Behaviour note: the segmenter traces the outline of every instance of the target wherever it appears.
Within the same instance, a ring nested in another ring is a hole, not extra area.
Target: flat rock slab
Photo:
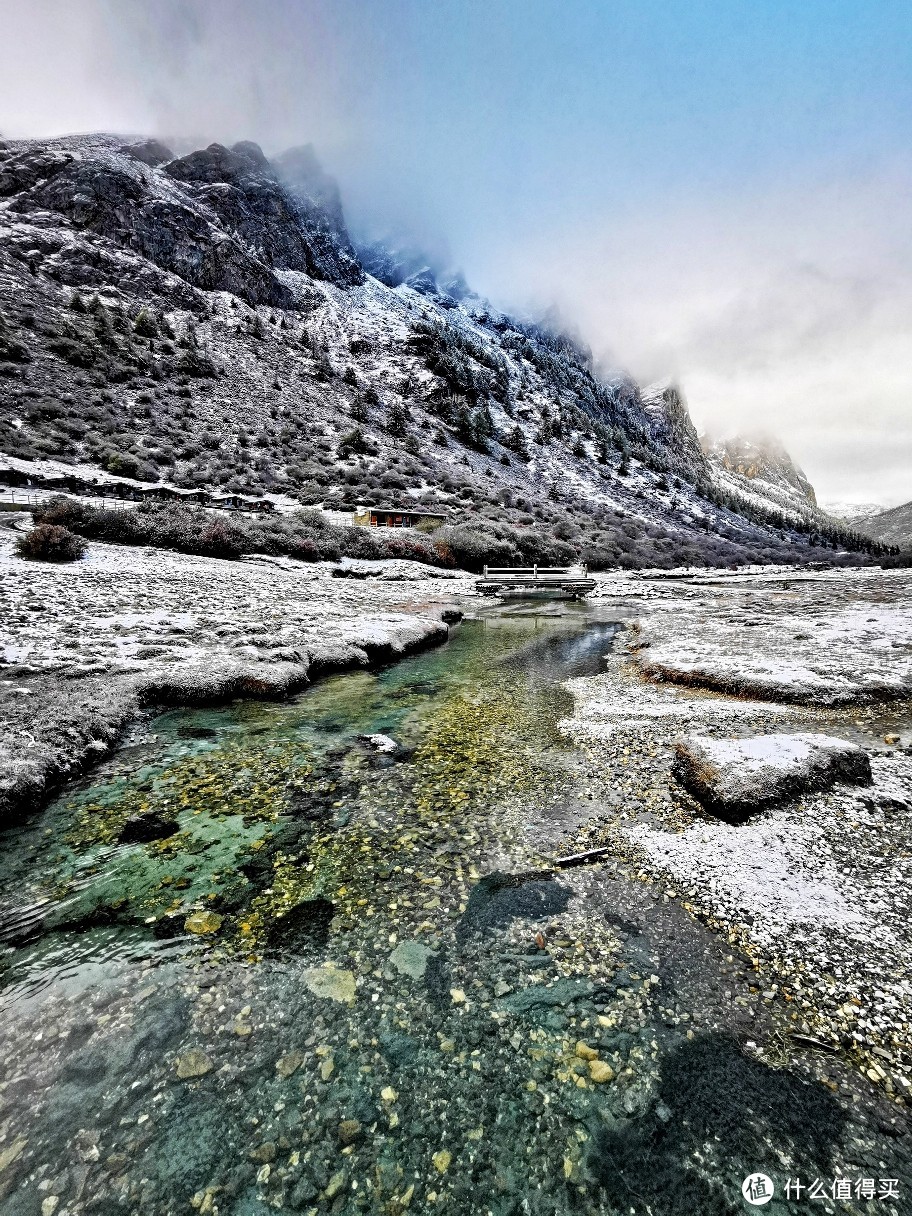
[[[721,739],[710,736],[692,735],[677,741],[672,776],[710,812],[726,820],[736,822],[759,810],[782,803],[805,793],[825,789],[840,781],[856,784],[870,784],[872,780],[870,761],[864,749],[844,740],[820,734],[802,733],[793,734],[778,733],[742,738]]]
[[[398,944],[390,956],[389,961],[399,972],[417,980],[424,977],[429,960],[436,956],[433,950],[419,942],[412,940],[407,940]]]

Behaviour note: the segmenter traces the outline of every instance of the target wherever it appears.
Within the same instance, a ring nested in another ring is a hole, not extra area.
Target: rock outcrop
[[[717,481],[721,484],[752,496],[756,495],[786,511],[802,516],[816,516],[820,514],[814,489],[806,475],[776,438],[764,435],[745,436],[739,435],[725,439],[715,439],[704,435],[700,440]]]
[[[675,453],[678,462],[693,472],[699,474],[705,472],[706,460],[698,434],[691,420],[682,389],[667,380],[647,386],[641,393],[641,401],[648,418],[653,441],[661,448]]]
[[[295,296],[274,272],[292,269],[343,287],[361,283],[364,277],[345,230],[340,204],[324,174],[317,196],[307,195],[291,180],[286,182],[255,142],[243,141],[229,148],[217,143],[174,160],[168,148],[152,139],[125,146],[112,137],[98,136],[57,140],[47,145],[26,141],[11,146],[0,166],[0,197],[11,197],[10,210],[33,219],[46,213],[143,257],[198,289],[228,291],[251,303],[294,308]],[[299,160],[285,160],[284,172],[302,174]],[[310,165],[310,181],[320,172],[314,158]],[[320,200],[328,200],[330,210],[324,210]]]
[[[740,739],[725,739],[695,735],[680,740],[676,745],[672,774],[679,784],[713,814],[731,822],[741,821],[752,813],[784,802],[808,792],[825,789],[840,781],[856,784],[870,784],[872,779],[870,761],[864,749],[847,741],[819,734],[769,734]]]

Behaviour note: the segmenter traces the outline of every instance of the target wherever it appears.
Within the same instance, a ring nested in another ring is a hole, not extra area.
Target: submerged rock
[[[316,996],[347,1003],[353,1002],[355,998],[355,976],[351,971],[337,968],[330,963],[322,967],[310,969],[304,975],[304,981],[309,990]]]
[[[347,1146],[355,1143],[361,1138],[362,1130],[362,1125],[357,1119],[347,1119],[340,1122],[338,1130],[339,1139],[343,1145]]]
[[[219,914],[209,911],[197,911],[188,916],[184,926],[186,931],[198,935],[208,935],[218,931],[222,922],[222,918]]]
[[[292,1050],[278,1059],[276,1063],[276,1071],[282,1079],[288,1079],[293,1075],[304,1061],[304,1057],[302,1053],[296,1050]]]
[[[214,1065],[211,1059],[200,1049],[192,1048],[175,1059],[176,1072],[179,1079],[193,1079],[201,1077],[211,1071]]]
[[[172,836],[179,830],[179,824],[173,816],[157,811],[131,816],[126,820],[117,840],[122,844],[140,844],[152,842]]]
[[[327,944],[331,922],[335,913],[335,905],[330,901],[320,897],[302,901],[277,918],[269,928],[267,935],[267,948],[270,954],[298,955],[321,949]]]
[[[825,789],[840,781],[869,785],[872,780],[870,761],[863,748],[844,740],[819,734],[800,733],[763,735],[740,739],[723,739],[693,735],[678,741],[672,771],[674,778],[709,811],[726,820],[740,821],[753,812],[778,804],[808,792]]]
[[[597,1059],[593,1059],[588,1062],[589,1075],[592,1081],[598,1084],[606,1083],[612,1081],[615,1076],[614,1070],[607,1062]]]
[[[390,956],[389,962],[401,973],[405,974],[414,979],[423,979],[429,960],[435,956],[435,952],[420,942],[413,940],[407,940],[399,943]]]

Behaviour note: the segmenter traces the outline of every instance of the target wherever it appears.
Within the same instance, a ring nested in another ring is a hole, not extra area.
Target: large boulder
[[[871,784],[872,776],[868,754],[860,747],[844,740],[820,734],[798,733],[722,739],[709,736],[692,735],[677,741],[672,776],[710,812],[730,822],[739,822],[754,812],[786,801],[805,793],[825,789],[840,781],[856,784]]]

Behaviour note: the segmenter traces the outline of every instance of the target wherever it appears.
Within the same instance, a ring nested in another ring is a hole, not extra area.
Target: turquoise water
[[[660,915],[677,935],[677,953],[709,951],[708,934],[617,868],[558,874],[551,868],[573,829],[613,798],[594,763],[563,741],[556,725],[572,706],[561,680],[605,669],[617,626],[583,606],[512,606],[460,624],[446,645],[387,669],[328,678],[288,704],[239,703],[217,710],[169,711],[138,725],[117,755],[4,840],[0,871],[2,1090],[0,1213],[386,1213],[738,1212],[740,1175],[760,1151],[765,1120],[775,1119],[783,1144],[824,1168],[842,1118],[827,1090],[808,1095],[746,1060],[730,1040],[692,1035],[672,957],[652,984],[658,956],[637,919]],[[761,1114],[738,1115],[744,1086],[764,1097]],[[390,736],[396,749],[379,751],[364,736]]]

